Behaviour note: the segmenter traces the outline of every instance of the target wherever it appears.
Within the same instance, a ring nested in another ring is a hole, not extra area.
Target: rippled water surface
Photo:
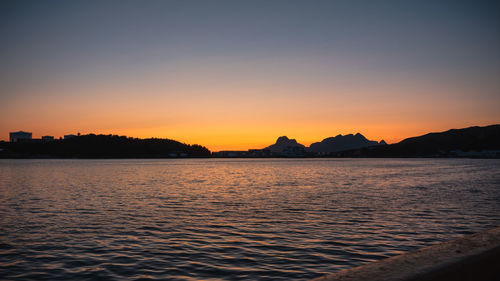
[[[0,276],[5,279],[34,280],[262,280],[288,279],[304,280],[376,260],[462,235],[487,229],[500,224],[500,160],[442,159],[360,159],[302,160],[280,159],[229,160],[219,159],[179,160],[0,160]]]

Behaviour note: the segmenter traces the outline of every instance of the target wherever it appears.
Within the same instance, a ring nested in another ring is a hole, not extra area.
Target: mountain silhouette
[[[309,155],[314,155],[318,154],[325,155],[330,153],[361,148],[370,146],[381,145],[386,145],[385,140],[380,142],[368,140],[362,134],[358,133],[356,135],[350,134],[344,136],[339,134],[335,137],[329,137],[320,142],[313,143],[310,147],[306,147],[298,142],[294,139],[290,139],[286,136],[282,136],[277,139],[276,143],[265,148],[266,149],[274,153],[290,153],[295,154],[302,150],[301,154],[307,153]]]
[[[460,129],[452,129],[444,132],[432,133],[416,137],[408,138],[396,144],[387,145],[383,140],[379,142],[369,140],[359,133],[327,138],[319,142],[314,143],[308,148],[296,141],[285,136],[279,137],[275,143],[263,149],[251,150],[247,152],[238,151],[242,157],[362,157],[461,157],[500,158],[500,124],[482,127],[478,126]],[[190,145],[168,139],[140,139],[114,135],[101,135],[89,134],[65,139],[46,141],[42,139],[36,139],[11,142],[0,141],[0,158],[160,158],[183,157],[208,157],[213,156],[207,148],[199,145]]]
[[[494,158],[500,156],[500,124],[481,127],[477,126],[460,129],[453,129],[443,132],[431,133],[424,135],[405,139],[399,143],[383,146],[377,146],[342,152],[339,156],[350,157],[431,157],[490,157]]]
[[[326,138],[320,142],[317,142],[310,145],[309,150],[310,152],[319,153],[330,153],[348,150],[377,145],[386,145],[385,141],[382,140],[380,143],[376,141],[371,141],[367,139],[361,134],[357,133],[356,135],[350,134],[344,136],[340,134],[335,137]]]
[[[305,146],[299,143],[294,139],[290,139],[286,136],[282,136],[277,139],[276,143],[265,148],[266,149],[271,151],[272,152],[282,152],[290,148],[298,147],[299,148],[305,149]]]

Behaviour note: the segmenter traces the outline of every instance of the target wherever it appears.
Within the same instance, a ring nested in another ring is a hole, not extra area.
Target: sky
[[[305,145],[339,134],[361,133],[369,139],[394,143],[405,138],[448,129],[500,123],[500,1],[305,1],[284,0],[250,1],[166,1],[112,1],[2,0],[0,4],[0,139],[7,140],[9,132],[21,130],[33,132],[33,136],[95,133],[124,135],[143,138],[154,137],[168,138],[187,143],[204,145],[213,151],[262,148],[271,144],[280,136],[285,135]]]

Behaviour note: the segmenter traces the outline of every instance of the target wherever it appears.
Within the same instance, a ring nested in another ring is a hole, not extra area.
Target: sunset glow
[[[33,132],[33,137],[77,133],[116,134],[144,138],[150,137],[169,138],[188,143],[197,143],[214,150],[261,148],[273,143],[278,136],[286,135],[306,145],[338,134],[361,133],[369,139],[393,142],[432,131],[498,123],[500,119],[500,95],[499,20],[487,7],[461,4],[450,7],[436,5],[425,16],[414,14],[413,10],[427,10],[427,4],[395,5],[382,9],[374,5],[359,11],[347,2],[317,2],[297,1],[296,6],[279,1],[243,5],[225,1],[199,2],[153,1],[137,10],[138,2],[124,2],[117,5],[81,2],[65,5],[37,4],[29,6],[4,3],[1,10],[0,83],[0,139],[7,140],[9,132],[20,130]],[[364,18],[363,24],[355,24],[357,18]]]
[[[214,280],[225,281],[252,280],[300,281],[311,280],[388,280],[403,279],[454,280],[463,276],[495,279],[497,272],[500,226],[500,0],[36,0],[0,0],[0,275],[2,280]]]

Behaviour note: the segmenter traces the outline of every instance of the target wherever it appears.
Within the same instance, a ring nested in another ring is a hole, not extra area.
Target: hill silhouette
[[[396,144],[387,145],[384,141],[377,142],[368,140],[361,134],[338,135],[313,144],[308,148],[296,141],[285,136],[279,137],[275,144],[269,146],[262,150],[252,150],[247,153],[242,153],[241,157],[286,157],[315,157],[320,156],[343,157],[465,157],[500,158],[500,124],[482,127],[478,126],[460,129],[452,129],[444,132],[432,133],[416,137],[408,138]],[[153,138],[147,139],[130,138],[126,136],[89,134],[62,140],[45,141],[41,140],[30,140],[15,142],[0,142],[0,158],[160,158],[183,157],[211,157],[211,152],[203,146],[185,144],[174,140]]]
[[[344,136],[340,134],[335,137],[326,138],[320,142],[312,143],[309,148],[309,152],[320,153],[330,153],[365,147],[377,145],[386,145],[385,141],[382,140],[380,143],[376,141],[371,141],[367,139],[361,134],[357,133],[356,135],[350,134]]]
[[[300,148],[305,149],[305,146],[299,143],[294,139],[290,139],[286,136],[282,136],[277,139],[276,143],[265,148],[266,149],[271,151],[272,152],[282,152],[287,149],[292,148]]]
[[[209,157],[211,154],[207,148],[199,145],[189,145],[174,140],[153,138],[147,139],[130,138],[125,136],[109,135],[100,135],[90,134],[88,135],[76,136],[68,139],[56,140],[48,142],[39,141],[3,142],[0,146],[4,150],[0,152],[0,156],[6,158],[34,158],[38,157],[57,158],[157,158],[180,157]]]
[[[456,157],[500,157],[500,125],[492,125],[483,127],[476,126],[462,129],[452,129],[444,132],[432,133],[416,137],[408,138],[398,143],[384,146],[378,146],[346,151],[337,156],[350,157],[356,156],[361,157]]]
[[[321,155],[325,156],[331,153],[377,145],[386,145],[385,140],[380,142],[367,140],[362,134],[358,133],[356,135],[350,134],[344,136],[338,135],[335,137],[325,138],[323,141],[314,143],[307,147],[299,143],[294,139],[290,139],[286,136],[282,136],[277,139],[276,143],[265,148],[265,150],[270,150],[274,155],[291,156],[291,157],[298,156],[314,156]]]

